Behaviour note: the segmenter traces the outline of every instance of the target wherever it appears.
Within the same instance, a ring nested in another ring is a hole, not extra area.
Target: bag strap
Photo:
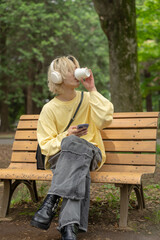
[[[77,113],[80,107],[83,100],[83,97],[84,93],[82,90],[81,95],[81,99],[78,106],[77,107],[77,108],[74,114],[69,123],[65,129],[64,131],[65,131],[69,128],[71,124],[74,120]]]

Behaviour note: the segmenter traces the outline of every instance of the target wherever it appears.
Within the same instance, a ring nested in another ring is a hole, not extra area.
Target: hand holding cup
[[[91,70],[92,69],[89,69],[90,73],[90,76],[84,79],[81,79],[81,82],[86,89],[90,92],[93,91],[97,91],[94,80],[93,74]]]

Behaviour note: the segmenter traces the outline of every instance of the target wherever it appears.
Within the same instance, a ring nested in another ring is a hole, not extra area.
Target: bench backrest
[[[158,118],[159,112],[142,112],[136,113],[114,113],[114,118],[112,123],[106,128],[101,131],[102,136],[106,152],[106,162],[100,171],[127,172],[137,172],[152,173],[155,171],[156,159],[156,144],[157,134]],[[36,169],[36,161],[35,157],[37,146],[37,136],[36,132],[39,115],[22,115],[18,124],[12,149],[13,150],[11,160],[10,168],[29,168]]]

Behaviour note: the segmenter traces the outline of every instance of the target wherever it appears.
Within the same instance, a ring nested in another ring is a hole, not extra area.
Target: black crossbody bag
[[[46,156],[41,153],[41,149],[38,143],[36,154],[37,165],[37,169],[45,170],[43,169],[45,169],[44,164],[45,166],[45,158]],[[81,105],[83,98],[84,93],[82,91],[81,93],[81,98],[76,110],[73,116],[65,129],[64,132],[68,129],[74,120]],[[60,152],[57,153],[49,158],[49,162],[52,163],[52,159],[55,162],[58,158],[60,154]]]

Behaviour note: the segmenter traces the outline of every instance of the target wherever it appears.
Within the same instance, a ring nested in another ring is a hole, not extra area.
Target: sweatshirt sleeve
[[[113,105],[109,100],[102,96],[99,92],[95,91],[91,91],[93,92],[90,92],[90,100],[91,112],[91,116],[97,127],[97,128],[101,130],[102,129],[106,127],[112,122],[113,118],[113,113],[114,109]]]
[[[43,154],[47,156],[51,156],[57,153],[61,148],[61,142],[63,138],[67,136],[68,131],[63,132],[59,134],[58,134],[55,123],[53,114],[51,113],[49,109],[47,109],[43,108],[38,121],[37,132],[38,143],[39,143],[42,153]]]

